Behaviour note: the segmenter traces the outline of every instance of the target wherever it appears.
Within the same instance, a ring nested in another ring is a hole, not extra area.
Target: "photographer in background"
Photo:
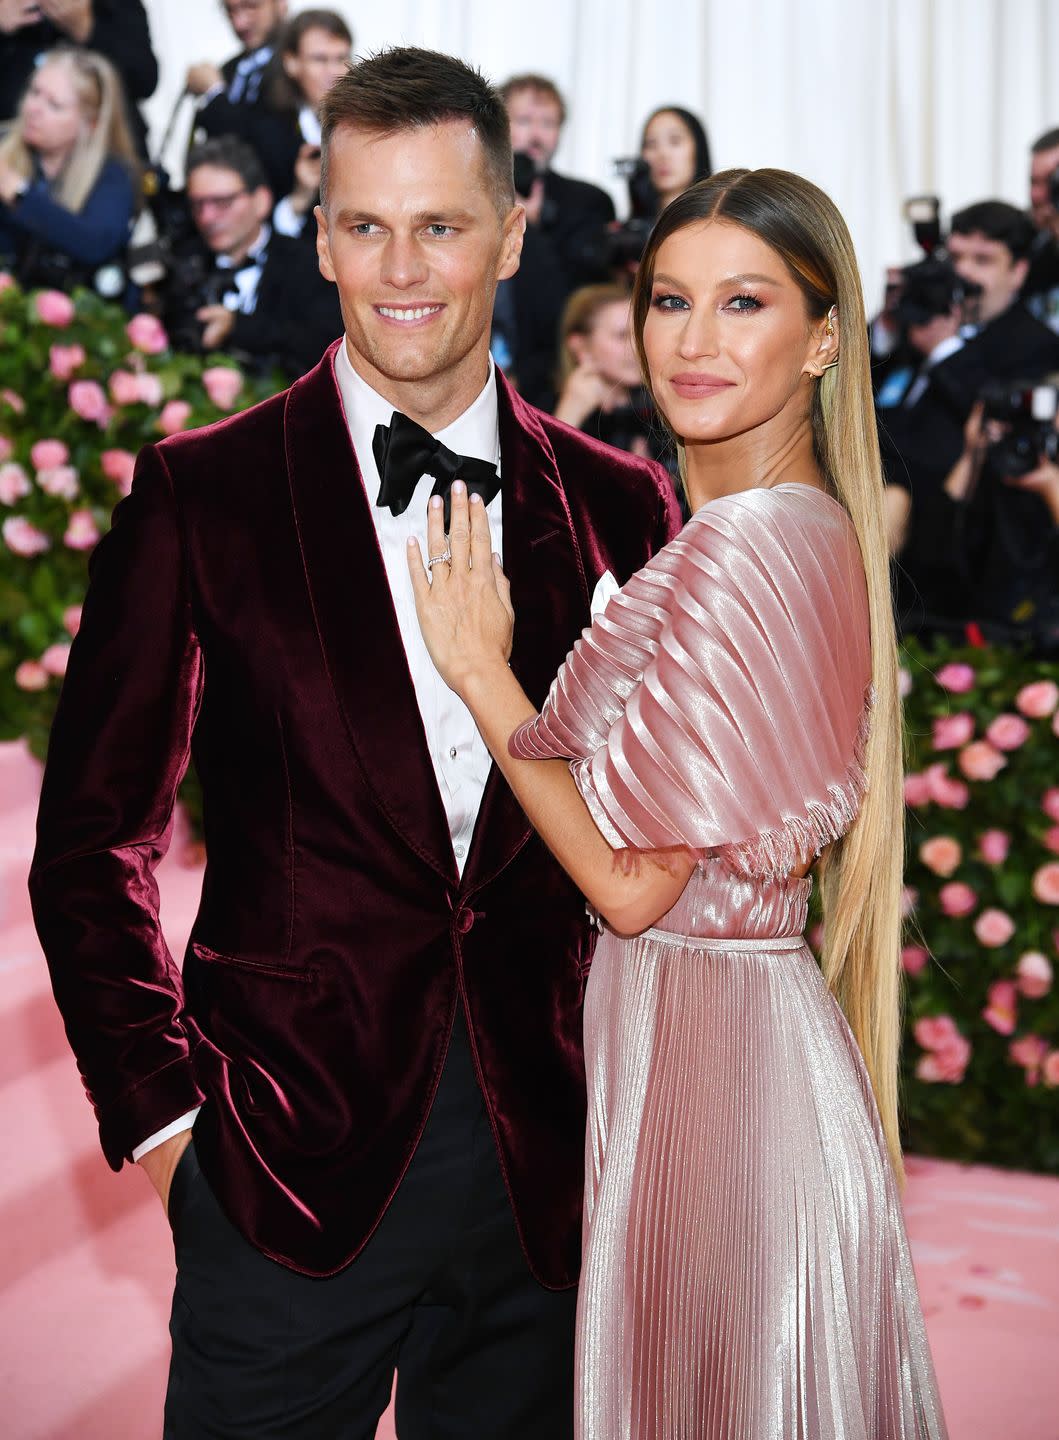
[[[157,87],[158,73],[143,0],[0,0],[0,122],[13,117],[34,71],[45,54],[61,46],[86,49],[104,56],[116,70],[121,83],[125,116],[140,157],[146,157],[146,126],[135,102],[147,100]]]
[[[516,188],[526,208],[527,225],[520,266],[514,278],[502,284],[497,295],[496,330],[502,336],[508,361],[521,394],[531,403],[550,410],[555,400],[554,365],[561,313],[568,296],[581,285],[608,279],[605,233],[616,212],[609,194],[598,187],[557,173],[551,166],[566,116],[565,102],[554,82],[540,75],[525,74],[512,77],[501,89],[509,117],[515,161]]]
[[[110,300],[127,298],[125,254],[139,189],[139,162],[126,122],[119,77],[106,58],[86,50],[61,49],[48,53],[32,76],[15,123],[0,145],[0,259],[23,285],[67,289],[84,284]]]
[[[221,0],[228,19],[242,50],[219,67],[211,61],[200,61],[189,67],[184,88],[198,100],[198,111],[193,129],[193,143],[197,144],[210,137],[228,134],[246,138],[244,126],[250,113],[265,101],[266,79],[279,34],[287,15],[287,0]]]
[[[314,250],[300,240],[275,234],[269,222],[273,199],[255,152],[235,137],[219,137],[194,148],[188,160],[187,200],[197,233],[194,239],[174,255],[170,268],[164,320],[175,348],[194,353],[222,350],[238,357],[262,374],[277,368],[292,380],[311,368],[343,327],[336,289],[320,275]]]
[[[1033,244],[1030,269],[1024,289],[1024,296],[1028,309],[1044,324],[1059,334],[1059,128],[1054,128],[1039,136],[1031,148],[1030,167],[1030,214],[1037,231]]]

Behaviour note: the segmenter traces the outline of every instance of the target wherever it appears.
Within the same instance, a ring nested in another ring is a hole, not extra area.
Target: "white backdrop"
[[[798,171],[825,187],[844,211],[856,241],[870,305],[878,299],[884,265],[914,257],[915,249],[900,216],[901,200],[911,193],[938,192],[948,212],[976,199],[996,196],[1026,204],[1029,145],[1039,132],[1059,124],[1059,0],[755,0],[559,0],[387,0],[386,4],[330,0],[349,21],[359,53],[395,43],[414,43],[455,53],[475,63],[499,83],[515,71],[536,70],[552,76],[569,99],[570,116],[556,168],[608,185],[623,212],[625,198],[610,169],[613,157],[635,152],[645,115],[662,102],[682,104],[705,118],[715,167],[776,165]],[[156,144],[165,128],[189,61],[226,58],[236,48],[217,0],[146,0],[163,79],[147,109]],[[186,137],[190,113],[185,105],[176,133]]]

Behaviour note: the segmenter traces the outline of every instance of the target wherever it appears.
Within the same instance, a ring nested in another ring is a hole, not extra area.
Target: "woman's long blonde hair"
[[[51,188],[54,198],[67,209],[74,212],[80,211],[96,183],[106,160],[113,157],[125,164],[136,181],[139,176],[140,163],[125,116],[122,84],[115,69],[105,57],[93,51],[59,47],[44,55],[37,69],[56,64],[65,65],[72,74],[82,117],[90,123],[75,142],[68,160]],[[0,145],[0,157],[26,179],[31,179],[34,172],[33,150],[24,142],[22,121],[19,115]]]
[[[631,303],[631,293],[624,285],[613,282],[583,286],[572,293],[566,303],[562,313],[559,334],[558,388],[562,387],[578,365],[578,359],[569,343],[571,336],[589,336],[600,313],[612,304],[623,303],[627,306]]]
[[[846,835],[826,848],[817,864],[824,914],[823,972],[829,988],[842,1005],[867,1065],[895,1170],[902,1176],[898,1113],[898,1067],[901,1015],[901,898],[904,857],[904,813],[898,664],[883,502],[883,482],[872,395],[864,303],[853,244],[843,218],[829,197],[811,182],[787,171],[732,169],[695,184],[663,212],[644,251],[634,293],[634,331],[643,373],[651,388],[643,341],[658,250],[667,238],[687,226],[722,219],[755,234],[777,252],[804,293],[810,323],[819,323],[836,304],[841,326],[840,361],[814,383],[810,417],[816,458],[826,485],[847,510],[857,533],[866,577],[870,620],[874,701],[865,757],[868,789],[856,821]],[[684,474],[683,447],[676,437]]]

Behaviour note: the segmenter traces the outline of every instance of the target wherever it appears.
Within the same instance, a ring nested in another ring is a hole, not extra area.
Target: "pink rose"
[[[139,351],[152,355],[162,353],[168,348],[169,342],[167,334],[160,320],[151,314],[141,313],[133,317],[126,326],[126,334],[131,344]]]
[[[938,897],[943,913],[951,918],[961,918],[972,914],[977,904],[977,895],[966,883],[952,881],[941,887]]]
[[[219,409],[230,411],[243,385],[243,378],[240,372],[231,367],[217,366],[204,370],[202,378],[204,388],[212,403]]]
[[[991,865],[998,865],[1004,863],[1010,850],[1011,838],[1008,833],[998,829],[991,829],[982,833],[979,839],[979,854],[984,861]]]
[[[26,660],[19,665],[15,672],[15,684],[24,691],[40,691],[47,688],[51,678],[43,666],[38,661]]]
[[[933,746],[934,750],[958,749],[967,744],[973,737],[975,726],[974,717],[968,711],[936,718],[933,723]]]
[[[943,666],[935,675],[935,679],[940,686],[952,693],[964,694],[974,688],[976,681],[976,675],[974,670],[969,664],[952,662]]]
[[[64,537],[64,542],[67,547],[76,550],[88,550],[93,548],[100,538],[99,531],[90,510],[79,510],[72,513]]]
[[[996,908],[986,908],[977,918],[974,925],[974,930],[980,944],[989,948],[998,948],[1006,944],[1015,932],[1015,923],[1007,913]]]
[[[157,422],[159,430],[166,436],[175,434],[185,429],[192,412],[192,408],[187,402],[179,400],[171,400],[165,405]]]
[[[49,354],[49,365],[51,376],[62,382],[67,382],[86,360],[86,353],[81,345],[75,344],[70,346],[52,345]]]
[[[12,553],[25,557],[31,557],[42,553],[51,548],[51,542],[48,536],[33,525],[24,516],[12,516],[3,521],[2,530],[3,539]]]
[[[1049,1052],[1044,1061],[1042,1068],[1042,1077],[1045,1085],[1050,1088],[1059,1087],[1059,1050]]]
[[[1052,787],[1047,790],[1042,797],[1041,806],[1042,811],[1052,820],[1059,822],[1059,787]]]
[[[1059,737],[1059,710],[1058,708],[1052,717],[1051,727],[1053,734]]]
[[[13,453],[14,448],[13,443],[6,435],[0,434],[0,463],[4,463],[8,461]]]
[[[26,408],[24,399],[16,392],[9,388],[0,390],[0,398],[16,413],[20,415],[24,414]]]
[[[958,764],[962,772],[968,779],[978,781],[991,781],[1007,763],[1006,758],[988,741],[975,741],[959,752]]]
[[[77,471],[72,466],[64,465],[39,471],[36,478],[38,486],[47,494],[70,501],[76,498],[80,490]]]
[[[1043,903],[1051,905],[1059,905],[1059,862],[1048,862],[1039,868],[1034,875],[1032,883],[1032,890],[1035,897]]]
[[[1017,749],[1030,737],[1030,728],[1021,716],[1005,713],[995,718],[986,731],[986,739],[1000,751],[1011,751]]]
[[[903,918],[908,918],[914,911],[919,901],[919,892],[914,886],[903,885],[901,895],[901,914]]]
[[[64,642],[54,644],[46,649],[41,658],[41,664],[50,675],[60,678],[65,675],[70,649],[69,643]]]
[[[69,386],[68,399],[71,408],[79,417],[87,422],[105,425],[111,414],[104,389],[96,381],[75,381]]]
[[[1059,705],[1059,685],[1050,680],[1040,680],[1028,684],[1021,688],[1016,697],[1016,706],[1021,713],[1031,719],[1045,718],[1053,713]]]
[[[960,845],[954,838],[947,836],[935,836],[924,842],[919,849],[919,857],[923,864],[936,875],[947,877],[951,876],[962,861],[962,851]]]
[[[898,694],[901,699],[907,698],[913,688],[913,682],[911,674],[906,667],[900,667],[898,674]]]
[[[922,1056],[917,1064],[916,1073],[918,1078],[928,1083],[942,1083],[957,1084],[962,1083],[971,1054],[971,1044],[962,1036],[958,1036],[950,1045]]]
[[[69,459],[69,451],[67,446],[61,441],[57,439],[42,439],[34,444],[30,452],[31,461],[37,471],[51,469],[66,464]]]
[[[1045,833],[1043,837],[1043,845],[1054,854],[1059,854],[1059,826],[1051,826]]]
[[[962,781],[950,778],[946,773],[946,766],[942,763],[936,763],[928,767],[925,773],[931,799],[944,808],[964,810],[969,802],[970,794],[969,787]]]
[[[54,290],[43,290],[35,298],[35,307],[38,317],[43,324],[57,328],[66,328],[75,318],[75,307],[71,299],[62,292]]]
[[[101,453],[100,462],[103,475],[117,486],[122,495],[127,495],[131,490],[135,466],[135,456],[130,452],[120,449],[110,449]]]
[[[111,398],[116,405],[125,406],[140,403],[140,395],[139,376],[130,371],[122,369],[116,369],[110,376],[108,383],[108,389]]]
[[[1026,1083],[1031,1086],[1035,1086],[1040,1076],[1041,1068],[1045,1061],[1048,1050],[1047,1042],[1039,1036],[1031,1034],[1020,1037],[1011,1043],[1008,1050],[1010,1058],[1026,1071]]]
[[[80,627],[82,608],[79,604],[65,608],[63,615],[63,624],[71,638],[76,636]]]
[[[32,487],[23,467],[16,463],[8,463],[0,466],[0,503],[10,506],[31,492]]]
[[[14,278],[8,271],[0,271],[0,296],[6,291],[15,287],[16,283]]]
[[[1015,983],[1009,980],[1000,980],[989,987],[986,1007],[982,1013],[984,1020],[998,1033],[1006,1036],[1013,1034],[1017,1020],[1017,991]]]
[[[1053,980],[1053,971],[1050,961],[1041,951],[1026,951],[1019,959],[1016,966],[1017,984],[1020,993],[1030,999],[1042,998],[1051,991]]]
[[[904,786],[904,797],[906,806],[918,808],[927,804],[931,800],[930,783],[926,775],[919,773],[910,773],[905,775]]]
[[[918,975],[925,967],[929,958],[928,952],[924,947],[916,945],[908,945],[903,948],[901,953],[902,965],[906,973],[913,976]]]
[[[161,404],[164,392],[162,382],[158,376],[143,371],[137,377],[138,396],[141,403],[153,408]]]
[[[929,1050],[942,1049],[959,1037],[959,1032],[952,1018],[947,1015],[922,1017],[914,1023],[913,1031],[916,1041],[923,1048]]]

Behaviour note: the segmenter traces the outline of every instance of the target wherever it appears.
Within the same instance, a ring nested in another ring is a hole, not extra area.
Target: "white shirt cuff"
[[[133,1149],[131,1158],[135,1163],[144,1155],[168,1139],[186,1130],[192,1129],[193,1125],[201,1107],[199,1106],[176,1119],[144,1140]]]
[[[307,217],[296,213],[289,195],[282,198],[275,206],[272,220],[272,224],[275,231],[286,236],[295,238],[300,235],[305,224]]]

